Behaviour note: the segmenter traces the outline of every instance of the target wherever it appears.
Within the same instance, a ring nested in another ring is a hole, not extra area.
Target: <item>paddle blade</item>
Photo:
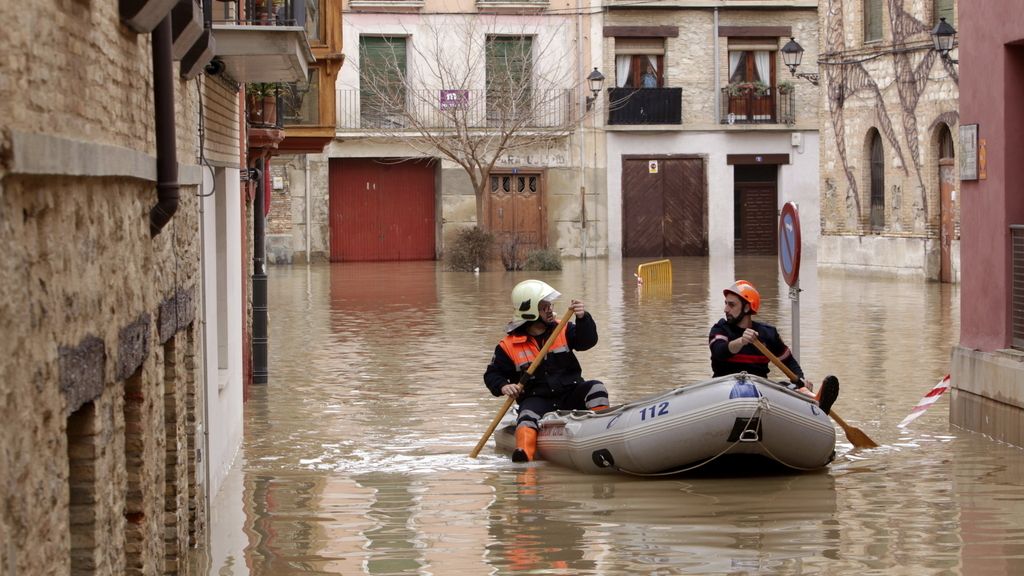
[[[840,426],[843,430],[848,440],[853,444],[855,448],[877,448],[879,445],[871,439],[868,435],[858,428],[848,424],[833,410],[830,415]]]

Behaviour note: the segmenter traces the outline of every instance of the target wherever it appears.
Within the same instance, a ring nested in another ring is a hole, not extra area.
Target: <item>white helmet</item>
[[[531,322],[540,319],[539,304],[542,300],[550,302],[560,297],[560,293],[545,282],[531,279],[520,282],[512,289],[511,298],[514,311],[514,318],[507,328],[507,331],[511,331],[527,322]]]

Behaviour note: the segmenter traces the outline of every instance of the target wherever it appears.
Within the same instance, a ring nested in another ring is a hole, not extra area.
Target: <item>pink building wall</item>
[[[986,0],[982,2],[961,3],[958,23],[960,90],[960,125],[978,124],[978,138],[987,141],[987,179],[961,182],[961,245],[962,273],[961,296],[961,346],[968,349],[990,351],[1009,347],[1012,339],[1010,224],[1024,224],[1024,58],[1024,5],[1018,0]]]

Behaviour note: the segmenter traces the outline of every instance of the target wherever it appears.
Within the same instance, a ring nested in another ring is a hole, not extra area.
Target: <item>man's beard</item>
[[[743,316],[742,314],[738,316],[731,316],[728,314],[726,314],[726,319],[728,324],[734,326],[738,325]]]

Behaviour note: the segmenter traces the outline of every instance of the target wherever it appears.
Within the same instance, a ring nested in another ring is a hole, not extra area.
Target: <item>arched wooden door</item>
[[[955,234],[954,197],[957,180],[952,136],[948,128],[943,128],[940,135],[938,168],[940,200],[940,281],[948,283],[953,281],[951,254],[951,247]]]

